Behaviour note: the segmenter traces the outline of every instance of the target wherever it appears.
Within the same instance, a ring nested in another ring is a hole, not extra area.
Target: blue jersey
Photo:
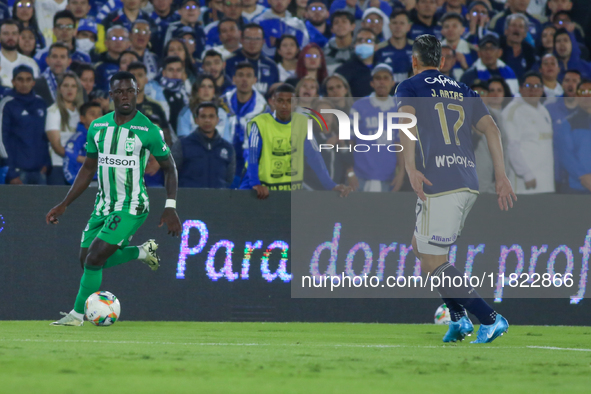
[[[478,192],[478,182],[475,164],[475,157],[472,142],[472,126],[477,124],[481,118],[489,114],[488,110],[478,95],[464,84],[455,81],[436,70],[426,70],[399,84],[396,93],[397,108],[407,105],[415,108],[417,121],[416,168],[424,174],[426,178],[432,182],[433,186],[424,185],[424,193],[431,196],[463,190],[474,192]]]
[[[409,40],[406,46],[402,49],[395,48],[389,41],[385,44],[380,45],[375,54],[374,60],[375,64],[385,63],[392,67],[394,75],[394,80],[397,82],[401,82],[407,79],[412,72],[412,41]]]
[[[372,150],[366,151],[361,150],[353,152],[354,162],[354,171],[362,179],[369,180],[390,181],[394,178],[397,162],[397,154],[387,150],[387,145],[399,143],[398,129],[394,131],[391,141],[387,139],[387,112],[395,112],[395,104],[393,99],[389,98],[383,102],[374,97],[370,96],[357,101],[352,105],[351,113],[358,112],[358,129],[360,134],[365,135],[377,135],[378,129],[382,128],[382,133],[379,139],[372,141],[362,140],[355,136],[355,140],[356,144],[384,144],[378,151],[376,147],[372,146]],[[379,112],[384,113],[381,127],[379,124]],[[354,122],[354,116],[351,115],[351,121]]]
[[[84,126],[82,123],[78,123],[76,133],[70,138],[66,144],[65,148],[64,163],[63,161],[64,176],[69,184],[73,183],[82,165],[82,164],[77,161],[78,156],[86,156],[86,152],[85,148],[88,130]]]

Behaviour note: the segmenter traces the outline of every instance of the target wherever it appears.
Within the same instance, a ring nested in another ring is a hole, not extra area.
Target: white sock
[[[82,321],[84,320],[84,315],[81,313],[79,313],[74,310],[73,310],[69,313],[78,319]]]
[[[141,260],[143,260],[147,258],[147,253],[142,247],[138,247],[139,251],[138,259]]]

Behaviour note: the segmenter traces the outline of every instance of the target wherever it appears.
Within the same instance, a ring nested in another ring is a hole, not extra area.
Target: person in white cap
[[[376,39],[378,43],[389,40],[391,36],[391,32],[389,26],[384,22],[388,20],[388,18],[384,12],[378,8],[372,7],[365,10],[362,17],[361,24],[361,28],[366,28],[373,31],[376,35]]]

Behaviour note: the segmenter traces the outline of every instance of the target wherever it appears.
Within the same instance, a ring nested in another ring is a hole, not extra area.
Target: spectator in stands
[[[361,24],[361,28],[365,28],[371,30],[376,35],[376,39],[378,43],[389,40],[391,36],[391,32],[388,26],[385,22],[389,18],[378,8],[373,7],[365,10],[362,17]]]
[[[544,27],[541,34],[541,39],[537,46],[537,56],[540,58],[549,53],[554,53],[554,37],[557,30],[553,25],[549,25]]]
[[[172,6],[173,0],[151,0],[153,7],[153,11],[150,16],[150,19],[154,21],[155,25],[157,26],[157,30],[152,32],[153,37],[151,50],[158,56],[161,56],[164,44],[164,39],[169,25],[180,20],[180,15]]]
[[[56,38],[56,42],[60,42],[65,44],[69,51],[69,55],[72,60],[85,63],[90,63],[92,58],[86,53],[77,51],[75,46],[76,22],[74,17],[71,11],[65,10],[55,14],[54,19],[54,34]],[[39,67],[41,73],[47,68],[46,56],[47,57],[49,48],[36,53],[35,59]]]
[[[246,19],[247,23],[251,23],[254,19],[266,11],[266,7],[261,4],[257,4],[257,0],[243,0],[242,3],[243,6],[242,11],[242,16]]]
[[[53,23],[54,17],[57,12],[65,10],[67,4],[67,0],[34,0],[35,12],[40,32],[44,35],[45,43],[48,45],[53,42]]]
[[[335,35],[328,42],[324,49],[327,66],[329,74],[332,74],[337,67],[351,58],[354,52],[353,33],[355,29],[355,20],[352,14],[346,11],[338,10],[331,14],[330,20],[331,32]]]
[[[112,111],[110,107],[110,101],[109,92],[97,89],[92,91],[91,92],[89,96],[89,101],[98,103],[103,111],[103,114],[106,114]]]
[[[419,36],[425,34],[430,34],[435,36],[440,40],[442,39],[441,32],[441,27],[437,22],[435,15],[437,11],[437,4],[436,0],[416,0],[416,8],[411,15],[413,24],[409,33],[409,37],[414,40]]]
[[[17,50],[21,54],[28,57],[34,57],[37,51],[37,46],[36,42],[37,39],[35,31],[30,27],[27,27],[22,29],[19,35],[18,46]]]
[[[260,93],[265,93],[271,85],[279,81],[279,74],[276,63],[262,53],[264,37],[264,32],[262,27],[253,23],[245,26],[242,35],[242,48],[234,53],[234,55],[226,60],[226,72],[229,77],[233,77],[235,75],[237,64],[247,61],[252,65],[255,72],[255,76],[257,80],[255,87]]]
[[[445,75],[455,80],[460,80],[454,75],[454,71],[460,74],[463,74],[463,70],[457,62],[457,58],[455,50],[448,45],[442,45],[442,56],[445,60],[442,67],[440,68],[440,72]]]
[[[269,57],[273,57],[275,53],[275,44],[276,40],[285,34],[295,35],[301,48],[305,47],[309,42],[309,36],[305,24],[302,20],[292,16],[286,13],[290,0],[268,0],[270,8],[252,21],[258,24],[262,27],[266,41],[263,50],[264,54]]]
[[[80,116],[80,121],[77,126],[75,134],[69,139],[65,145],[65,154],[63,163],[64,175],[67,183],[72,185],[86,157],[86,150],[87,134],[91,123],[103,115],[101,107],[98,103],[88,102],[81,105],[79,110]]]
[[[75,133],[80,117],[78,108],[83,104],[83,88],[76,74],[71,71],[66,71],[61,77],[58,82],[58,86],[56,102],[48,108],[45,128],[51,147],[50,151],[52,164],[52,169],[47,180],[49,185],[62,185],[67,184],[64,176],[63,165],[63,158],[65,154],[65,146],[67,142]]]
[[[548,0],[547,3],[547,7],[550,12],[549,20],[552,21],[557,12],[564,11],[570,12],[572,10],[572,6],[573,6],[572,0]]]
[[[117,8],[106,15],[100,23],[104,26],[104,30],[108,32],[111,27],[117,25],[123,26],[128,32],[132,30],[133,24],[136,20],[143,20],[149,22],[151,31],[157,31],[157,26],[151,18],[150,20],[150,15],[141,9],[142,5],[142,0],[121,0],[122,4],[122,8]]]
[[[172,136],[173,132],[170,125],[167,115],[162,105],[158,102],[152,99],[145,94],[145,88],[148,83],[147,68],[142,62],[133,62],[128,67],[128,71],[136,77],[137,81],[138,94],[136,102],[138,111],[139,111],[151,119],[154,119],[161,128],[163,132],[165,141],[167,144],[172,145]],[[159,167],[153,171],[148,175],[154,175],[159,168]]]
[[[326,0],[308,0],[305,16],[306,21],[305,23],[311,43],[315,43],[322,48],[328,43],[328,41],[332,36],[331,30],[327,23],[330,16]]]
[[[266,111],[267,107],[266,101],[263,95],[258,90],[254,88],[257,79],[254,66],[249,62],[243,62],[236,65],[236,71],[233,78],[233,82],[236,88],[229,91],[224,94],[223,99],[225,104],[230,110],[228,121],[229,134],[236,153],[236,175],[231,187],[233,188],[238,187],[245,163],[245,159],[243,147],[247,123],[255,116]]]
[[[139,56],[141,62],[145,64],[148,71],[148,79],[151,80],[155,78],[158,72],[158,59],[156,55],[148,49],[152,33],[150,25],[146,20],[137,19],[133,24],[131,31],[129,35],[132,50]]]
[[[591,78],[591,64],[582,60],[580,57],[580,51],[578,45],[572,41],[571,36],[566,29],[559,29],[556,33],[554,38],[555,44],[555,53],[559,61],[560,71],[558,78],[559,81],[563,79],[565,71],[569,69],[575,69],[580,71],[583,78],[587,79]]]
[[[474,64],[478,57],[476,48],[463,39],[462,35],[464,31],[464,18],[459,14],[453,13],[451,14],[444,14],[441,20],[442,29],[441,33],[444,38],[442,41],[442,45],[449,45],[455,52],[456,59],[453,71],[453,78],[459,80],[465,71]]]
[[[436,11],[435,18],[438,20],[440,20],[442,16],[448,13],[455,13],[460,15],[465,19],[468,13],[468,9],[466,6],[466,0],[448,0]]]
[[[214,50],[207,50],[204,55],[202,67],[204,73],[210,75],[214,78],[216,91],[216,96],[220,97],[233,86],[232,80],[225,73],[226,63],[223,59],[221,54]]]
[[[76,67],[75,72],[79,78],[86,94],[90,96],[90,94],[94,88],[95,80],[95,74],[94,67],[90,64],[81,64]]]
[[[526,16],[522,14],[516,13],[508,16],[505,20],[505,34],[501,39],[502,59],[515,73],[518,79],[522,77],[524,73],[532,68],[536,60],[535,48],[526,41],[527,34],[528,20]]]
[[[219,23],[218,27],[221,44],[213,47],[212,49],[216,50],[222,54],[222,58],[225,60],[232,56],[234,52],[241,48],[241,32],[236,21],[231,19],[223,18]]]
[[[208,7],[204,7],[204,11],[200,17],[203,24],[205,26],[209,24],[214,21],[220,20],[224,17],[222,11],[223,3],[222,5],[223,0],[209,0]]]
[[[118,25],[116,25],[107,30],[106,35],[106,43],[107,51],[99,55],[99,61],[96,65],[95,69],[96,77],[96,84],[97,88],[107,92],[110,90],[109,85],[110,78],[119,70],[118,59],[123,51],[129,48],[129,34],[125,27]]]
[[[591,86],[591,82],[587,80],[580,83],[577,89],[578,107],[572,114],[566,117],[565,121],[555,125],[554,142],[555,146],[556,158],[568,174],[568,182],[560,191],[564,193],[575,194],[591,194]]]
[[[216,127],[219,121],[218,114],[218,108],[213,102],[204,102],[199,104],[195,112],[195,121],[198,127],[193,130],[189,135],[182,137],[173,145],[172,152],[179,171],[179,187],[208,188],[228,188],[233,181],[236,170],[236,156],[235,151],[231,143],[222,138]]]
[[[360,191],[371,192],[378,192],[399,191],[403,184],[405,173],[402,152],[394,154],[385,149],[379,151],[363,152],[354,151],[354,175],[350,176],[352,184],[358,183]],[[356,113],[359,121],[358,126],[361,135],[375,135],[380,128],[383,132],[376,143],[385,145],[399,143],[398,131],[393,134],[394,140],[387,140],[386,125],[387,119],[383,119],[384,124],[379,125],[378,112],[384,112],[395,111],[396,104],[391,96],[390,92],[395,84],[391,67],[385,64],[377,64],[372,73],[371,87],[374,91],[369,97],[356,101],[351,110],[352,116]],[[367,143],[355,135],[354,144]]]
[[[379,9],[385,13],[383,14],[389,15],[392,13],[393,7],[389,3],[394,4],[395,8],[403,8],[402,4],[398,1],[395,0],[390,2],[382,0],[357,0],[359,1],[351,0],[334,0],[329,8],[331,16],[334,12],[342,10],[351,14],[357,20],[362,19],[363,12],[369,7],[376,6],[373,4],[379,2]]]
[[[507,151],[507,138],[502,123],[501,111],[508,98],[505,98],[505,94],[511,95],[510,90],[502,78],[491,78],[488,84],[480,80],[475,80],[471,88],[473,90],[481,96],[495,122],[501,132],[501,141],[503,145],[503,151]],[[476,162],[476,167],[479,183],[479,191],[482,193],[496,193],[495,174],[493,163],[487,140],[482,133],[474,129],[472,139]],[[507,155],[504,155],[505,165],[508,168],[509,163]]]
[[[461,81],[470,87],[475,79],[479,79],[487,82],[492,76],[499,76],[505,79],[510,87],[513,94],[519,93],[519,83],[513,70],[499,59],[502,53],[498,37],[493,32],[483,37],[480,41],[478,51],[479,58],[462,76]]]
[[[391,15],[389,21],[389,28],[391,32],[391,36],[388,41],[380,43],[377,48],[374,60],[376,64],[384,63],[389,65],[393,69],[395,82],[401,82],[408,78],[412,70],[412,42],[406,37],[411,27],[410,19],[406,10],[395,10]]]
[[[118,59],[119,65],[119,70],[122,71],[127,71],[127,66],[133,62],[140,61],[140,58],[138,54],[131,50],[127,50],[123,52],[122,52]]]
[[[323,51],[316,43],[310,43],[300,51],[298,57],[295,76],[288,79],[286,82],[293,86],[297,85],[298,81],[305,76],[310,76],[316,79],[319,86],[328,75]]]
[[[59,41],[50,46],[48,51],[47,62],[49,66],[36,81],[35,87],[35,91],[45,102],[48,108],[49,107],[54,104],[56,100],[58,89],[58,81],[71,64],[71,59],[69,56],[69,50],[67,46]]]
[[[347,80],[339,74],[334,74],[326,78],[323,83],[322,88],[323,95],[329,99],[331,104],[336,108],[348,114],[353,103],[351,91]]]
[[[571,19],[570,13],[566,11],[560,11],[552,17],[553,26],[557,29],[561,29],[563,28],[573,35],[578,44],[584,44],[584,32],[582,27]]]
[[[20,0],[14,2],[12,10],[13,19],[19,22],[23,29],[28,28],[34,33],[36,42],[36,49],[40,50],[46,47],[46,42],[43,34],[41,34],[35,13],[34,4],[32,0]]]
[[[90,16],[88,15],[91,9],[90,0],[68,0],[67,3],[66,10],[71,11],[74,16],[77,24],[81,19],[85,19]],[[90,19],[94,19],[92,16]]]
[[[373,67],[374,53],[376,45],[375,34],[371,31],[367,29],[360,29],[357,33],[355,41],[355,55],[348,61],[344,63],[334,71],[346,78],[351,88],[353,97],[364,97],[369,95],[372,91],[370,84],[372,79],[371,74],[371,68]]]
[[[224,0],[222,3],[222,11],[225,19],[233,20],[236,24],[239,31],[248,23],[245,18],[242,17],[242,0]],[[206,38],[206,47],[209,48],[223,44],[222,43],[219,28],[219,24],[222,20],[211,22],[211,23],[205,26],[204,31]]]
[[[559,71],[558,61],[554,54],[547,54],[542,58],[540,68],[540,72],[542,76],[544,88],[544,92],[547,98],[563,96],[564,92],[561,85],[557,80],[557,78]]]
[[[10,88],[12,88],[12,70],[20,65],[28,65],[33,70],[33,74],[36,79],[39,75],[39,70],[38,66],[34,60],[17,52],[20,30],[19,23],[9,19],[4,21],[0,27],[0,44],[1,48],[0,53],[0,78],[3,86]]]
[[[183,39],[179,38],[173,38],[169,41],[168,41],[163,51],[164,57],[172,57],[170,56],[178,57],[181,59],[184,65],[184,69],[186,76],[185,90],[188,92],[190,89],[191,83],[195,81],[197,73],[199,62],[193,58],[186,45],[185,44]]]
[[[88,54],[91,58],[92,61],[98,56],[95,47],[97,42],[98,36],[97,24],[91,20],[87,19],[83,19],[78,22],[78,26],[76,36],[76,50],[83,53]]]
[[[540,100],[543,94],[543,85],[541,75],[530,70],[523,77],[520,88],[521,98],[515,99],[501,112],[505,131],[507,135],[507,152],[510,164],[509,171],[509,178],[513,185],[516,194],[546,193],[555,191],[554,178],[554,166],[552,136],[552,120],[546,108],[542,105]]]
[[[289,35],[284,35],[277,40],[277,51],[274,60],[277,65],[279,73],[279,81],[284,82],[290,78],[295,77],[298,60],[298,58],[300,51],[296,37]]]
[[[13,75],[12,82],[14,87],[0,102],[0,113],[2,120],[0,124],[0,161],[4,161],[8,169],[6,183],[13,184],[46,184],[46,175],[51,164],[48,149],[48,140],[45,131],[45,121],[47,113],[47,109],[43,100],[35,95],[33,88],[35,83],[32,67],[25,65],[19,65],[12,70]]]
[[[308,1],[306,0],[294,0],[296,1],[291,1],[288,7],[288,11],[291,15],[300,19],[305,19]],[[264,3],[267,0],[259,0]]]
[[[530,0],[507,0],[507,7],[504,11],[497,14],[492,18],[490,23],[489,28],[494,31],[500,36],[503,34],[505,27],[505,20],[510,14],[520,13],[525,15],[529,21],[528,31],[531,37],[532,38],[527,40],[532,44],[538,41],[542,30],[542,25],[539,19],[535,16],[529,14],[527,10]]]
[[[297,105],[296,111],[303,112],[303,107],[316,107],[316,104],[320,95],[320,87],[317,80],[311,76],[305,76],[299,81],[295,87],[295,96],[297,100],[298,107]]]
[[[577,70],[568,70],[565,74],[561,85],[564,92],[564,96],[546,104],[546,106],[552,118],[554,129],[554,141],[560,136],[556,135],[562,131],[560,125],[566,122],[566,118],[575,112],[578,106],[577,99],[577,88],[581,81],[581,73]],[[556,145],[554,146],[555,168],[555,182],[557,191],[561,192],[569,187],[568,174],[567,170],[563,167],[558,157],[558,153]]]
[[[230,138],[230,134],[227,129],[228,121],[227,108],[216,95],[215,88],[215,79],[210,75],[202,74],[192,86],[192,91],[188,106],[184,107],[179,114],[177,125],[177,137],[186,136],[193,132],[197,126],[195,122],[195,115],[198,107],[201,103],[210,102],[214,103],[218,108],[218,121],[216,128],[221,137],[231,142]]]
[[[188,103],[188,94],[190,93],[191,85],[187,78],[184,62],[177,56],[168,56],[163,61],[162,74],[162,78],[150,82],[151,85],[159,84],[163,94],[170,109],[169,120],[173,130],[177,130],[177,122],[179,113]]]
[[[164,40],[164,44],[168,43],[170,39],[174,37],[176,30],[186,26],[193,28],[196,39],[196,49],[193,55],[197,58],[201,58],[201,54],[205,48],[205,43],[206,37],[202,25],[198,22],[200,14],[199,2],[196,0],[183,0],[181,7],[178,11],[181,17],[179,21],[175,22],[169,24]]]
[[[468,31],[466,39],[471,45],[478,45],[479,41],[487,34],[489,33],[488,27],[490,20],[489,14],[490,10],[489,4],[484,1],[480,1],[472,1],[469,5],[469,11],[466,15],[468,26]]]

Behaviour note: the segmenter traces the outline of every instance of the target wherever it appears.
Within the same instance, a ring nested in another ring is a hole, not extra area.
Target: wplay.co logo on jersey
[[[386,142],[391,142],[394,140],[393,135],[393,130],[401,130],[409,139],[417,141],[417,138],[408,130],[417,124],[416,116],[412,114],[395,112],[378,112],[377,115],[375,125],[377,129],[376,133],[370,135],[362,134],[359,130],[359,112],[353,111],[353,131],[355,135],[359,140],[370,141],[383,141],[384,125],[384,114],[386,114],[387,123],[386,128]],[[338,140],[351,140],[351,121],[349,117],[345,112],[335,109],[321,109],[320,113],[308,107],[303,107],[310,111],[307,126],[307,138],[313,141],[313,119],[322,129],[323,125],[328,131],[328,125],[321,113],[335,114],[339,125]],[[373,147],[379,152],[381,147],[385,148],[390,152],[402,152],[403,146],[399,144],[389,143],[375,143],[373,144],[357,144],[352,148],[356,152],[369,152]],[[336,151],[343,150],[352,151],[350,146],[343,147],[331,144],[319,144],[319,151],[336,149]],[[394,123],[394,118],[403,118],[410,119],[410,123]],[[373,118],[367,118],[367,122]]]

